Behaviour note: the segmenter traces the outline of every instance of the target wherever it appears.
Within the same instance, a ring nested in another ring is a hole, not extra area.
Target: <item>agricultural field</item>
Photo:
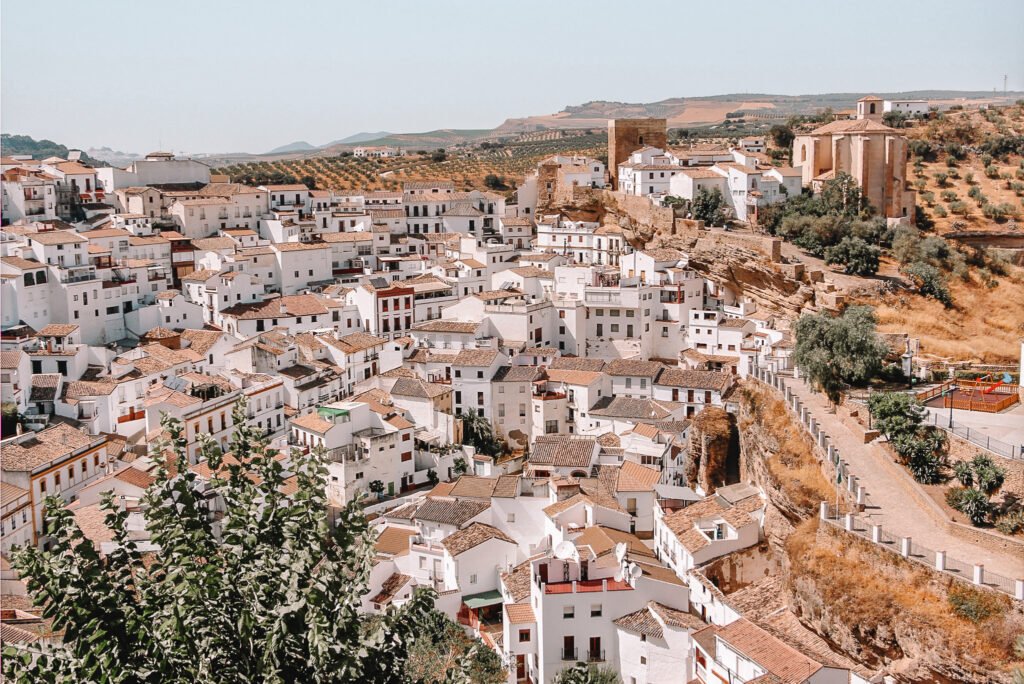
[[[937,120],[922,122],[905,130],[913,149],[907,176],[918,192],[918,203],[926,220],[920,226],[946,236],[968,232],[982,236],[962,243],[969,254],[973,248],[982,248],[990,259],[985,266],[972,264],[960,274],[949,273],[949,286],[954,308],[945,308],[937,301],[908,293],[890,294],[869,303],[875,305],[881,331],[908,332],[921,339],[923,353],[950,359],[976,359],[988,362],[1013,362],[1019,358],[1019,341],[1024,335],[1024,272],[1021,249],[1004,249],[1024,244],[1024,233],[1019,226],[1024,215],[1024,158],[1021,154],[1024,131],[1024,105],[1019,105],[983,110],[946,112]]]
[[[251,184],[304,182],[318,189],[350,190],[397,190],[407,181],[441,178],[453,180],[461,189],[484,189],[486,177],[490,175],[503,179],[505,187],[511,189],[541,160],[553,154],[579,154],[598,155],[606,153],[607,139],[605,133],[587,133],[567,136],[555,131],[543,133],[532,133],[508,142],[489,142],[471,147],[448,150],[443,155],[437,152],[412,153],[404,157],[389,159],[364,159],[345,154],[333,156],[312,156],[299,159],[238,163],[215,169],[214,173],[227,174],[233,181]]]

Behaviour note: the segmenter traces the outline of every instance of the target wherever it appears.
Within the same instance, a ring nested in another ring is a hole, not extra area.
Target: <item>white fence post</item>
[[[1014,581],[1014,595],[1016,599],[1020,601],[1024,601],[1024,579],[1018,579]]]
[[[829,504],[823,500],[820,504],[820,520],[827,520],[829,511]]]
[[[910,557],[911,543],[912,541],[911,537],[902,537],[901,540],[901,555],[905,557]]]
[[[847,532],[853,532],[854,528],[854,519],[853,514],[849,512],[845,514],[844,526]]]
[[[938,571],[945,571],[946,567],[946,551],[937,551],[935,555],[935,569]]]
[[[877,544],[881,544],[881,525],[877,524],[871,524],[871,539],[873,543]]]
[[[973,567],[973,580],[974,584],[978,585],[982,585],[984,582],[984,564],[975,564]]]
[[[863,485],[858,484],[857,489],[856,498],[856,502],[859,507],[863,508],[865,505],[866,491]]]

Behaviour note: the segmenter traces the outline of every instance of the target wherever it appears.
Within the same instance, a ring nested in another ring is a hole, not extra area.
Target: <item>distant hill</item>
[[[558,113],[507,119],[495,131],[500,134],[510,134],[554,128],[591,128],[607,126],[607,119],[644,117],[667,118],[669,127],[697,126],[718,123],[725,119],[727,114],[740,114],[747,118],[765,120],[777,119],[782,120],[794,115],[816,113],[826,108],[837,110],[853,109],[858,98],[871,94],[887,99],[924,99],[940,102],[951,103],[963,100],[972,103],[990,102],[995,103],[1012,102],[1020,97],[1021,93],[995,93],[988,91],[921,90],[903,92],[843,93],[810,94],[797,96],[751,93],[743,93],[696,97],[673,98],[651,103],[630,103],[610,101],[593,101],[566,107]]]
[[[360,141],[359,144],[375,146],[396,146],[407,150],[428,149],[434,149],[468,143],[495,136],[495,132],[490,129],[440,129],[421,133],[387,134],[383,137]],[[351,147],[353,143],[338,143],[321,148],[325,153],[334,154],[341,152],[343,147]]]
[[[109,147],[104,146],[99,148],[90,148],[84,151],[91,157],[118,167],[124,167],[136,160],[143,159],[144,155],[137,153],[114,150]]]
[[[36,159],[43,159],[54,156],[66,159],[69,153],[69,148],[50,140],[44,139],[38,141],[29,136],[3,133],[0,137],[0,152],[3,156],[18,155],[30,155]],[[106,163],[92,157],[83,151],[82,160],[97,166],[106,166]]]
[[[294,152],[299,152],[312,151],[319,148],[305,141],[297,141],[273,149],[265,154],[280,154]]]
[[[362,132],[354,134],[342,139],[333,141],[319,147],[326,148],[338,145],[356,144],[384,138],[393,134],[386,131],[381,131],[376,133],[366,132]]]

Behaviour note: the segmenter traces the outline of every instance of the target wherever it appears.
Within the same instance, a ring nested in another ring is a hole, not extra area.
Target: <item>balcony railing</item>
[[[564,648],[564,646],[561,650],[561,661],[574,662],[578,661],[578,648]]]
[[[588,662],[605,662],[605,650],[592,650],[588,652],[588,656],[587,658]]]

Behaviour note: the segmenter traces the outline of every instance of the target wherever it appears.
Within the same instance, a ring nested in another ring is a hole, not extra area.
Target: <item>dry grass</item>
[[[986,363],[1011,363],[1019,359],[1019,343],[1024,334],[1024,269],[1010,266],[1006,276],[996,276],[999,285],[991,289],[974,274],[968,282],[952,276],[949,283],[955,306],[948,310],[936,300],[905,292],[865,302],[874,305],[880,332],[907,332],[920,339],[923,354],[956,360],[974,360]]]
[[[886,635],[900,635],[918,643],[922,649],[945,651],[949,656],[985,671],[1009,671],[1014,664],[1013,640],[1020,629],[1022,617],[1008,597],[991,595],[996,610],[994,615],[978,623],[955,616],[946,595],[955,580],[937,575],[892,553],[827,526],[819,529],[817,519],[810,519],[798,527],[787,541],[787,553],[791,563],[792,577],[813,581],[824,605],[858,636],[882,638]]]
[[[777,450],[774,455],[766,460],[766,465],[771,476],[789,500],[812,517],[820,502],[832,498],[832,488],[822,471],[821,465],[814,453],[803,430],[787,409],[784,402],[768,389],[756,385],[744,388],[742,396],[754,418],[776,442]]]

